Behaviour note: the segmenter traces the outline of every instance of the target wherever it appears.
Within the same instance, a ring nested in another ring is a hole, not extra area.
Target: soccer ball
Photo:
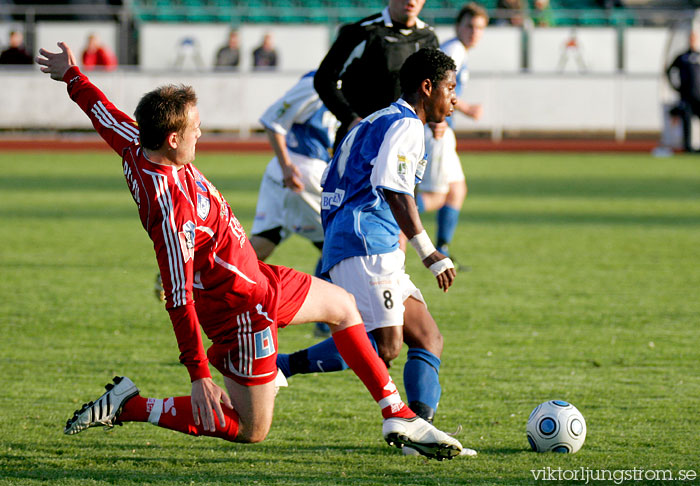
[[[582,447],[586,436],[586,425],[584,417],[574,405],[562,400],[551,400],[538,405],[530,414],[526,428],[528,441],[532,449],[537,452],[545,452],[550,451],[564,453],[575,453]]]

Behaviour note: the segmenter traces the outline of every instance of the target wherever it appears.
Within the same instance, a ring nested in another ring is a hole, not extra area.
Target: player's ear
[[[430,79],[426,78],[421,82],[419,90],[420,94],[421,94],[427,97],[430,97],[431,93],[432,93],[433,85]]]
[[[170,148],[174,150],[177,149],[179,140],[177,132],[171,132],[166,136],[165,145],[169,148]]]

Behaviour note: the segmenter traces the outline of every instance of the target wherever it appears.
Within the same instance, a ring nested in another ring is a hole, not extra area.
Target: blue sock
[[[415,195],[415,200],[418,210],[419,213],[423,213],[425,210],[425,206],[423,198],[421,193],[417,192]]]
[[[317,331],[317,335],[326,336],[330,334],[330,329],[328,325],[324,322],[316,322],[315,324]],[[321,271],[322,267],[322,257],[320,257],[317,262],[314,274],[317,277],[330,282],[329,274],[324,275]]]
[[[310,347],[291,354],[278,354],[277,359],[277,365],[282,371],[286,378],[298,374],[304,374],[318,372],[329,372],[346,370],[348,366],[342,358],[336,347],[332,337],[320,342]],[[368,337],[376,353],[377,346],[373,336],[368,333]]]
[[[437,246],[438,248],[444,245],[448,245],[452,240],[458,223],[460,211],[452,207],[445,205],[438,210],[437,219]]]
[[[404,367],[404,384],[408,405],[416,414],[431,422],[437,409],[441,394],[441,387],[439,381],[439,370],[441,361],[436,355],[422,348],[410,348],[408,352],[407,361]]]

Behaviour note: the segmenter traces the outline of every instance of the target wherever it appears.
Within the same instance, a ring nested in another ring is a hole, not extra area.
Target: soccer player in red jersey
[[[201,134],[196,95],[191,87],[168,85],[143,95],[135,111],[136,121],[116,108],[80,71],[68,45],[60,42],[58,54],[41,49],[37,62],[52,79],[66,82],[69,96],[84,110],[103,139],[121,156],[123,171],[144,228],[153,242],[165,292],[166,303],[180,350],[180,361],[187,367],[191,380],[191,396],[160,399],[144,398],[130,379],[118,376],[99,399],[84,405],[67,423],[64,432],[71,435],[93,426],[111,426],[123,422],[146,422],[188,434],[213,436],[236,442],[260,442],[268,435],[274,408],[278,326],[320,321],[329,323],[339,352],[380,406],[384,420],[382,432],[390,446],[410,445],[428,457],[451,458],[463,448],[459,442],[417,416],[404,404],[385,366],[372,348],[352,296],[338,286],[282,266],[269,265],[259,261],[244,231],[227,202],[193,164],[196,144]],[[223,375],[226,391],[212,381],[209,362]],[[205,354],[199,326],[214,343]]]

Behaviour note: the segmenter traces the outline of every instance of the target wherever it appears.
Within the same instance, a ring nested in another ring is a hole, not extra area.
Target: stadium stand
[[[387,2],[383,0],[352,0],[348,1],[334,0],[292,0],[281,2],[273,0],[135,0],[131,4],[136,17],[143,21],[204,21],[261,23],[278,22],[286,23],[305,22],[345,22],[355,20],[383,8]],[[587,25],[596,24],[604,25],[615,21],[617,9],[605,9],[598,0],[552,0],[551,5],[559,23]],[[459,0],[433,0],[425,4],[422,17],[435,24],[452,23],[454,12],[462,6],[465,1]],[[492,17],[497,18],[504,13],[497,10],[497,0],[484,0],[479,2],[492,12]]]

